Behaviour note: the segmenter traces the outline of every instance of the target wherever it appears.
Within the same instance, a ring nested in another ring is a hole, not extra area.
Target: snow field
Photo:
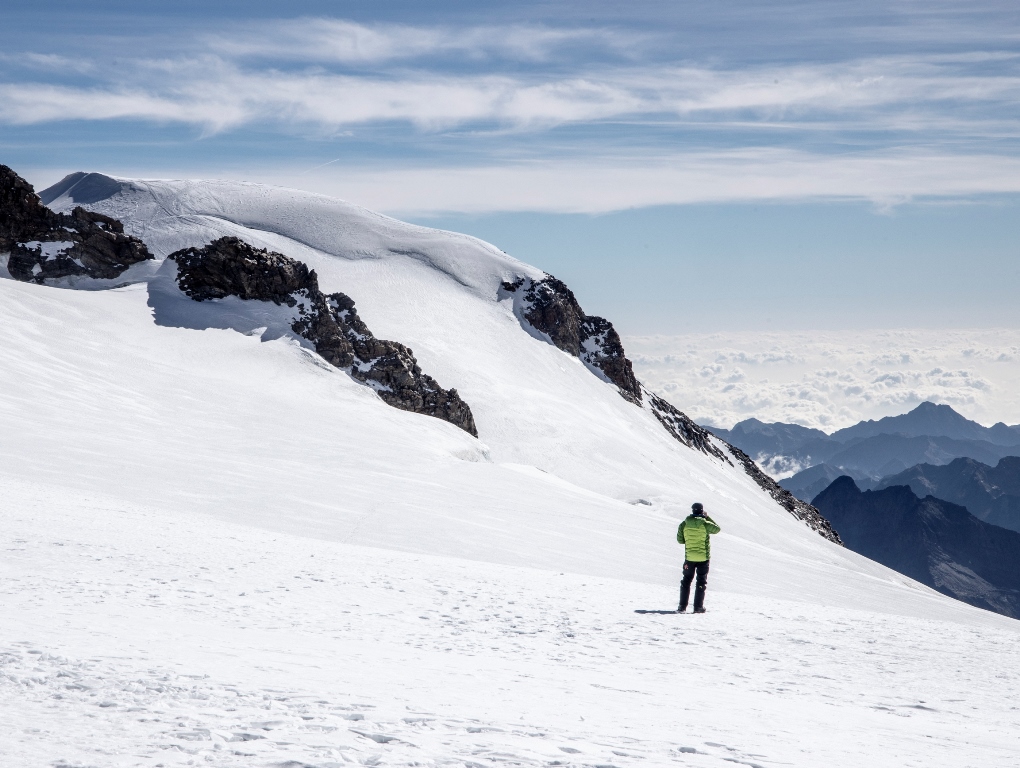
[[[212,302],[188,317],[160,316],[158,293],[144,283],[114,290],[72,291],[0,280],[0,674],[0,766],[90,766],[572,765],[1009,766],[1018,744],[1016,622],[957,603],[818,537],[763,494],[742,471],[677,444],[648,412],[628,403],[577,360],[530,336],[495,292],[501,278],[539,272],[472,238],[402,224],[341,202],[287,190],[214,182],[139,182],[91,208],[119,217],[159,254],[232,234],[310,263],[325,291],[345,291],[376,335],[411,345],[424,370],[460,392],[475,414],[481,441],[442,421],[396,410],[289,338],[274,339],[237,314],[218,327]],[[674,531],[693,500],[702,501],[725,529],[715,539],[706,616],[634,613],[675,607],[681,557]]]
[[[751,594],[795,593],[798,599],[926,617],[956,617],[996,625],[1000,619],[944,598],[891,571],[821,539],[771,501],[742,473],[677,444],[650,415],[627,403],[573,359],[517,330],[539,362],[559,370],[561,393],[539,379],[529,400],[511,378],[504,388],[505,421],[481,442],[440,420],[398,411],[291,340],[267,342],[227,330],[190,330],[153,324],[144,285],[101,292],[70,291],[0,280],[0,411],[6,430],[0,442],[0,476],[25,477],[82,494],[100,493],[174,513],[184,509],[267,529],[356,544],[668,585],[680,578],[676,526],[691,498],[702,499],[724,527],[713,550],[715,587]],[[582,395],[603,411],[586,420]],[[588,448],[588,460],[570,440]],[[512,394],[522,405],[510,412]]]
[[[0,743],[0,763],[19,766],[252,765],[724,765],[920,765],[938,755],[938,766],[1007,765],[1020,745],[1016,701],[1015,632],[710,592],[706,616],[639,615],[634,610],[672,607],[675,588],[372,549],[261,531],[184,513],[171,516],[101,496],[84,498],[18,481],[4,481],[3,529],[9,534],[3,560],[0,682],[7,736]]]

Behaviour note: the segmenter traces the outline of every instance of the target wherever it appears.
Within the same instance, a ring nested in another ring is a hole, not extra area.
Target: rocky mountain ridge
[[[513,296],[515,313],[522,323],[544,335],[554,346],[578,358],[599,375],[617,386],[622,397],[638,405],[642,400],[642,389],[634,373],[631,361],[627,358],[619,335],[611,323],[603,317],[585,315],[572,291],[561,281],[548,275],[545,279],[536,281],[528,277],[521,277],[501,283],[501,291],[506,295]]]
[[[123,225],[116,219],[78,207],[69,214],[55,213],[43,205],[31,185],[6,166],[0,164],[0,258],[6,255],[5,269],[16,280],[41,284],[48,280],[89,278],[99,280],[112,280],[120,277],[133,265],[154,259],[143,241],[124,233]]]
[[[883,479],[875,486],[875,490],[902,485],[908,486],[918,497],[931,496],[966,507],[970,513],[984,522],[1020,532],[1020,456],[1009,456],[1001,459],[994,467],[969,458],[957,459],[946,465],[919,464],[899,474]]]
[[[356,380],[372,387],[383,401],[397,408],[442,419],[477,437],[478,433],[471,410],[454,389],[445,390],[420,368],[411,350],[398,342],[377,339],[358,315],[354,301],[343,293],[324,294],[319,288],[317,274],[303,263],[278,253],[256,248],[235,237],[223,237],[201,248],[182,249],[166,257],[178,266],[176,280],[181,291],[193,300],[200,302],[234,296],[244,301],[265,301],[295,309],[291,330],[314,345],[316,352],[332,365],[345,371]]]
[[[919,498],[908,486],[900,485],[874,491],[861,491],[850,477],[843,476],[835,481],[813,500],[813,504],[837,527],[846,547],[957,599],[1015,618],[1020,618],[1020,534],[979,520],[964,507],[930,496]]]
[[[767,424],[753,418],[739,423],[729,430],[707,427],[714,434],[748,452],[758,463],[773,468],[781,478],[784,470],[793,476],[780,481],[789,489],[805,487],[818,479],[799,474],[816,466],[827,464],[859,480],[876,481],[920,463],[946,464],[957,458],[966,457],[993,464],[1003,457],[1020,453],[1020,425],[1008,426],[1001,422],[991,427],[985,427],[958,414],[949,406],[925,402],[906,414],[858,424],[830,434],[796,425],[777,423]]]

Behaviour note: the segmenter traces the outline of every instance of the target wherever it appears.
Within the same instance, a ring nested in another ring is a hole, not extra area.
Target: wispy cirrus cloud
[[[930,130],[936,125],[981,126],[990,113],[1005,112],[1008,118],[1020,104],[1020,55],[995,56],[1001,73],[981,76],[968,71],[972,61],[951,56],[944,59],[884,58],[823,65],[802,64],[734,70],[674,65],[597,68],[566,75],[539,73],[518,76],[402,70],[353,74],[318,69],[288,70],[247,67],[218,55],[208,54],[192,58],[132,61],[131,66],[97,74],[86,86],[38,82],[4,82],[0,119],[20,124],[64,120],[103,120],[122,117],[195,123],[221,129],[257,122],[307,123],[328,129],[373,122],[402,121],[426,130],[489,124],[539,128],[568,123],[621,120],[656,124],[664,120],[711,121],[773,131],[777,126],[819,131],[830,124],[880,130]],[[979,105],[986,111],[972,120],[954,111],[947,122],[944,106],[951,101],[962,111]]]
[[[1020,55],[1009,49],[930,51],[836,58],[789,57],[776,63],[748,62],[739,57],[689,59],[670,49],[668,33],[647,29],[636,31],[607,26],[366,24],[341,19],[309,18],[236,24],[194,36],[176,46],[138,40],[59,52],[31,51],[0,56],[0,125],[17,126],[83,122],[194,128],[196,141],[248,129],[297,141],[354,135],[372,163],[343,161],[320,180],[302,176],[303,187],[312,182],[389,210],[423,210],[420,179],[431,178],[430,210],[517,209],[525,197],[543,209],[601,211],[620,207],[709,200],[834,196],[865,197],[885,205],[916,196],[1014,192],[1020,136]],[[397,188],[384,197],[373,192],[385,183]],[[427,145],[430,157],[410,157]],[[392,153],[404,159],[395,169]]]
[[[211,34],[201,38],[207,49],[233,59],[248,59],[372,65],[426,58],[453,57],[475,62],[488,59],[542,62],[564,55],[566,51],[582,47],[628,58],[634,57],[654,35],[613,29],[585,28],[554,28],[542,25],[417,26],[402,24],[363,24],[343,19],[321,18],[303,18],[276,22],[270,27],[264,24],[248,24],[231,30],[229,34]]]
[[[636,207],[714,202],[824,199],[867,200],[884,209],[918,198],[943,197],[959,199],[975,195],[1020,193],[1020,159],[989,155],[957,155],[902,151],[862,152],[833,155],[766,148],[599,158],[598,162],[566,158],[475,167],[347,167],[296,177],[285,172],[267,172],[262,179],[285,186],[295,186],[352,200],[368,207],[401,215],[429,215],[448,212],[543,211],[566,213],[602,213]]]

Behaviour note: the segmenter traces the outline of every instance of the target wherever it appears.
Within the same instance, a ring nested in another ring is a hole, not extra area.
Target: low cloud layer
[[[883,210],[917,198],[943,197],[959,199],[982,194],[1020,192],[1020,159],[988,155],[959,156],[908,151],[868,152],[841,155],[760,148],[714,152],[669,153],[656,157],[603,157],[597,162],[563,159],[474,167],[445,167],[374,169],[340,166],[301,175],[282,172],[261,175],[262,180],[345,198],[370,208],[402,215],[425,215],[444,212],[539,211],[566,213],[602,213],[634,207],[713,202],[824,199],[870,201]]]
[[[988,330],[925,330],[704,334],[700,335],[627,337],[624,342],[639,379],[700,422],[728,428],[745,418],[796,423],[830,432],[865,419],[874,419],[906,412],[925,400],[947,404],[966,416],[987,425],[1000,421],[1020,424],[1020,329]]]

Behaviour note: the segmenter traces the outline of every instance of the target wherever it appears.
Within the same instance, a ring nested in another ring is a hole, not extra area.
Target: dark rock
[[[668,402],[651,392],[646,391],[650,409],[659,421],[672,436],[687,447],[697,450],[732,464],[723,452],[712,443],[710,433]]]
[[[746,473],[781,506],[824,538],[843,546],[843,542],[830,520],[815,506],[797,498],[789,491],[782,487],[771,477],[763,472],[757,464],[744,452],[738,448],[730,445],[730,451],[744,468]]]
[[[842,545],[839,535],[828,520],[813,506],[795,497],[764,472],[746,453],[717,437],[750,477],[784,509],[828,540]],[[733,465],[729,457],[712,442],[712,434],[705,428],[699,425],[669,403],[653,393],[646,391],[650,408],[662,425],[681,443],[693,449],[698,450]]]
[[[292,331],[313,344],[317,352],[330,364],[345,371],[355,379],[372,387],[385,402],[400,409],[428,415],[447,421],[477,437],[477,431],[470,408],[459,396],[455,389],[445,390],[420,369],[411,350],[396,342],[376,339],[357,313],[353,299],[342,293],[322,294],[315,272],[302,263],[278,253],[256,248],[235,237],[223,237],[201,248],[182,249],[169,256],[178,266],[177,283],[181,291],[196,301],[214,300],[232,296],[245,300],[265,301],[295,309]]]
[[[837,479],[812,501],[838,528],[848,548],[946,594],[976,606],[1020,619],[1020,533],[986,523],[975,517],[965,508],[931,496],[920,498],[905,484],[862,493],[850,476]]]
[[[515,310],[521,320],[546,336],[554,346],[580,359],[590,367],[597,369],[604,377],[617,386],[621,395],[635,404],[641,404],[642,389],[634,374],[631,361],[627,358],[620,337],[610,321],[600,317],[589,316],[584,313],[571,290],[560,280],[549,276],[538,281],[522,277],[501,284],[502,291],[515,296]]]
[[[77,207],[69,215],[55,213],[43,205],[30,184],[6,166],[0,165],[0,254],[8,253],[7,270],[17,280],[41,284],[48,280],[70,277],[86,277],[98,279],[115,279],[133,264],[154,258],[141,240],[125,234],[121,223],[115,219]]]

